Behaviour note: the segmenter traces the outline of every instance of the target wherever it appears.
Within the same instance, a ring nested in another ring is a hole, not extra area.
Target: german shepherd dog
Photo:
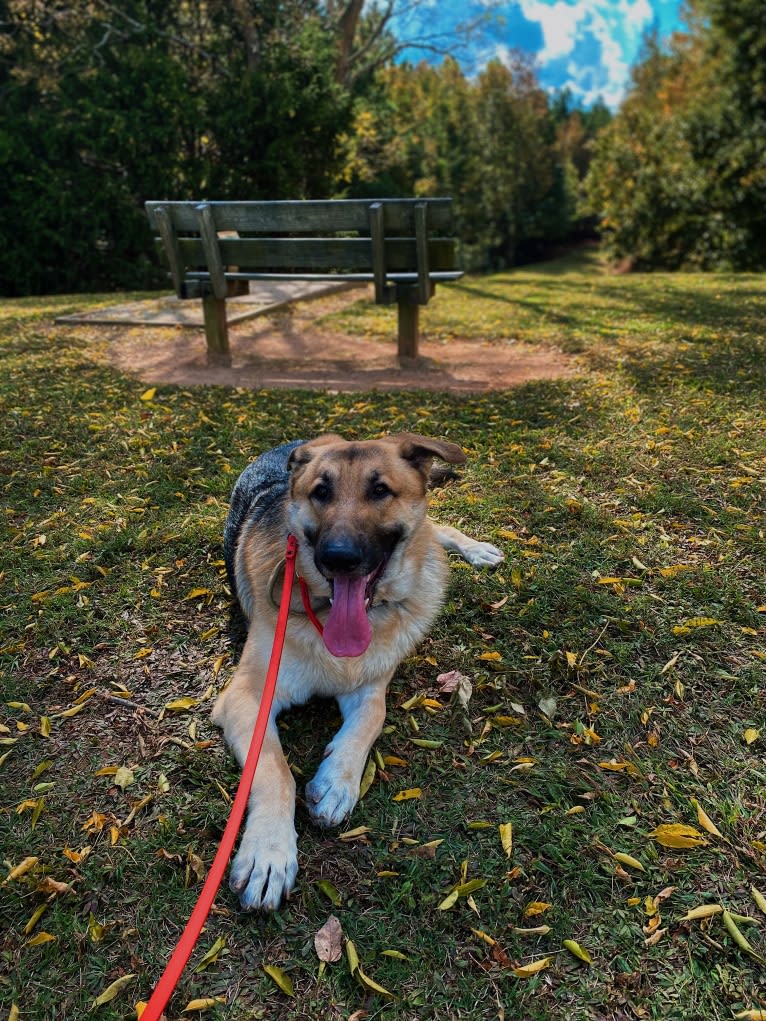
[[[475,566],[494,566],[504,557],[494,546],[468,538],[454,528],[437,525],[426,516],[427,486],[434,457],[455,465],[465,461],[463,450],[452,442],[401,433],[380,440],[352,442],[333,435],[289,443],[259,457],[246,468],[234,487],[224,537],[224,554],[231,586],[250,627],[237,670],[217,701],[212,714],[241,765],[245,760],[260,703],[274,634],[287,536],[292,533],[299,542],[295,572],[305,580],[314,613],[324,625],[321,635],[294,593],[274,702],[249,801],[247,820],[229,882],[245,909],[274,910],[291,891],[298,871],[295,825],[295,782],[282,750],[275,720],[279,713],[316,695],[336,697],[343,720],[316,774],[306,787],[306,805],[313,820],[324,827],[338,825],[355,807],[367,757],[385,722],[385,693],[396,667],[423,637],[443,603],[448,569],[443,549],[455,551]]]

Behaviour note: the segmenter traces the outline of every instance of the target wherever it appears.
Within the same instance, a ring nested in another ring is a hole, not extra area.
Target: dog
[[[230,873],[230,884],[245,910],[275,910],[291,892],[298,872],[295,814],[296,786],[280,744],[276,721],[279,713],[316,695],[336,697],[343,720],[304,796],[309,814],[321,827],[339,825],[354,809],[368,755],[385,722],[385,692],[397,666],[423,638],[444,600],[448,569],[444,550],[455,551],[474,566],[495,566],[504,555],[491,544],[472,539],[454,528],[438,525],[427,517],[427,487],[434,457],[453,465],[465,462],[464,450],[452,442],[405,433],[371,441],[348,441],[330,433],[309,441],[293,441],[264,454],[248,465],[234,486],[224,534],[224,556],[231,588],[249,625],[239,665],[214,706],[213,717],[241,766],[245,761],[262,695],[275,627],[287,535],[297,538],[296,574],[304,579],[314,614],[324,627],[320,635],[297,592],[293,593],[279,678],[260,759],[249,798],[246,825]]]

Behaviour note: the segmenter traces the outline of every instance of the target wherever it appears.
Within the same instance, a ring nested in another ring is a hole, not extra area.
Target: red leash
[[[242,775],[221,841],[195,906],[180,939],[141,1016],[142,1021],[158,1021],[183,972],[209,913],[223,878],[246,807],[267,727],[283,649],[295,569],[298,544],[294,536],[289,535],[285,557],[285,571],[275,636],[260,706]]]

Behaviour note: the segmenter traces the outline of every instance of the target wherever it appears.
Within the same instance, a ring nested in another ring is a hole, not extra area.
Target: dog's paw
[[[288,897],[293,887],[298,870],[296,833],[292,824],[274,826],[273,821],[263,820],[254,825],[248,825],[231,868],[229,886],[239,897],[242,908],[248,911],[258,910],[269,911],[277,910],[284,897]]]
[[[468,563],[475,567],[494,567],[505,559],[504,554],[492,544],[485,542],[477,541],[463,552],[464,557]]]
[[[332,754],[323,761],[313,779],[306,786],[306,802],[309,813],[313,821],[322,827],[333,827],[343,822],[352,811],[359,797],[359,780],[346,771],[338,768]]]

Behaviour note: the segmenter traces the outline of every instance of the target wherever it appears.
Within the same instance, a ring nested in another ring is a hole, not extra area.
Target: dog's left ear
[[[461,447],[448,441],[434,438],[423,437],[415,434],[404,433],[390,438],[398,444],[400,456],[414,467],[426,477],[428,476],[433,458],[437,457],[450,464],[464,464],[467,458]]]

